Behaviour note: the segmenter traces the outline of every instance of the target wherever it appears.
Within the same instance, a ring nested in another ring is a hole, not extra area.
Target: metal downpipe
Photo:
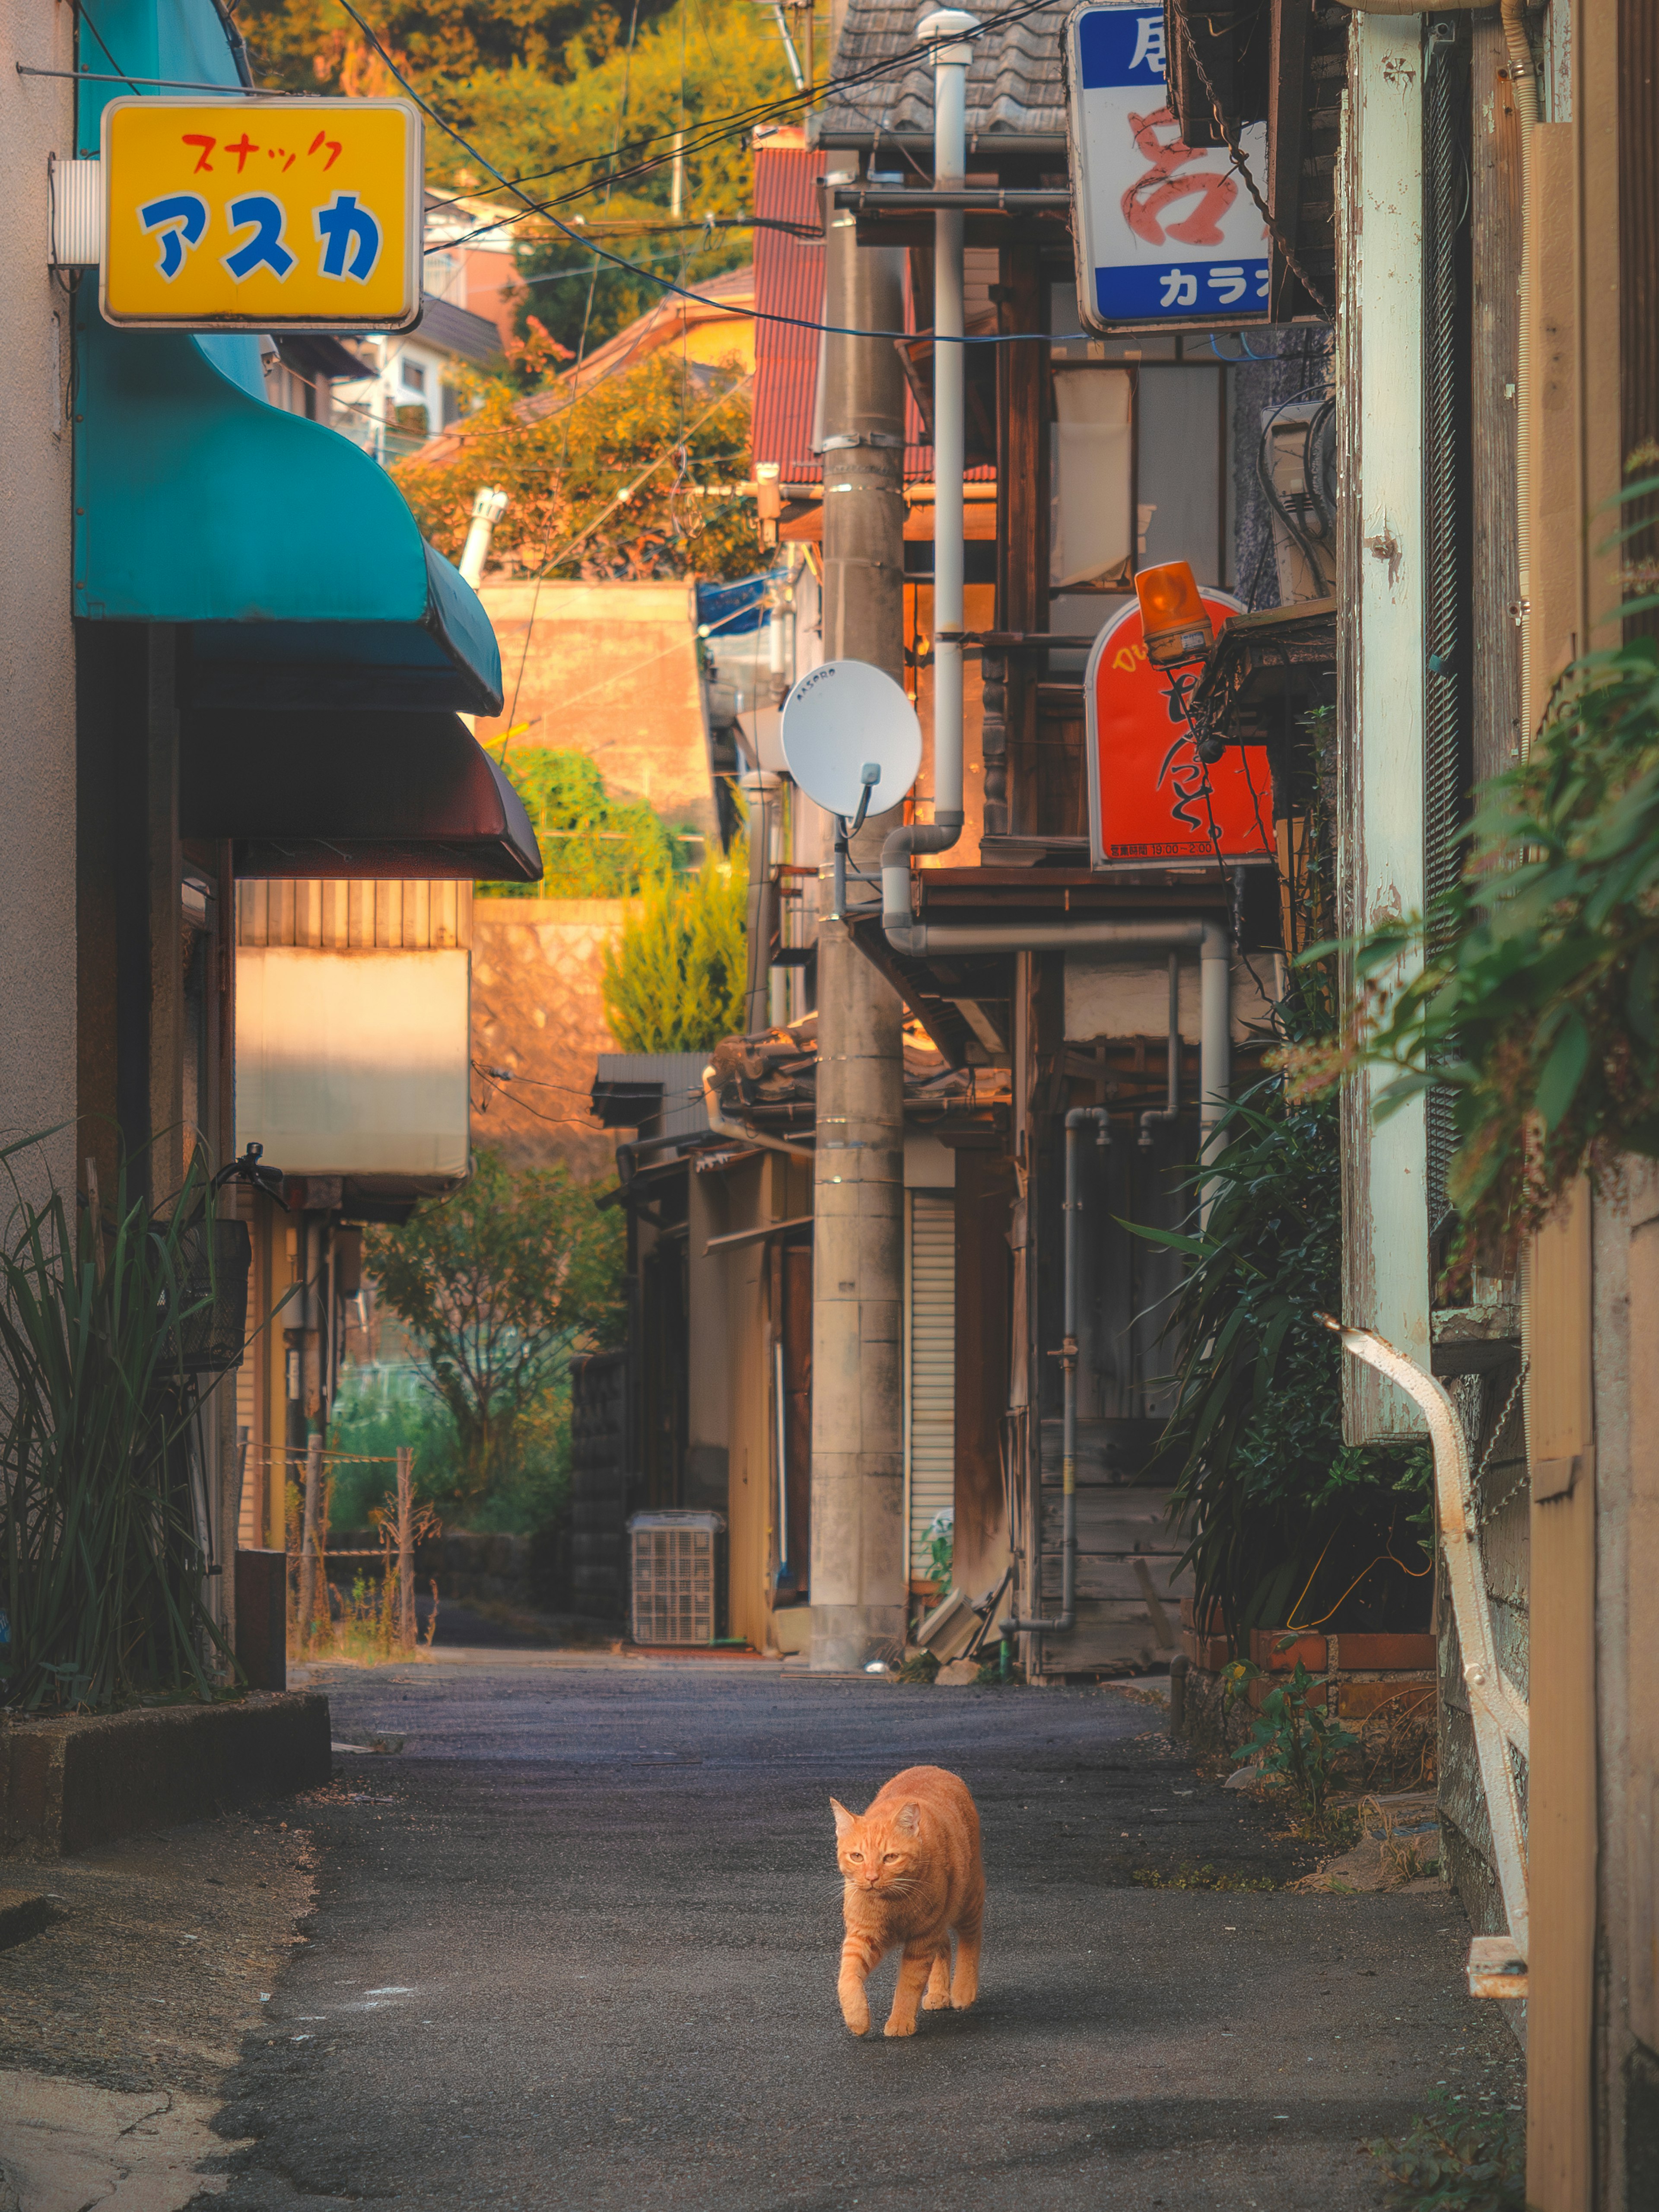
[[[900,870],[904,910],[884,913],[884,931],[890,946],[902,954],[1037,951],[1139,949],[1176,951],[1197,948],[1200,960],[1200,1163],[1212,1159],[1218,1147],[1218,1126],[1226,1110],[1231,1081],[1231,948],[1227,931],[1220,922],[1196,918],[1184,921],[1081,920],[1048,924],[931,924],[915,921],[908,912],[908,872]],[[1208,1183],[1200,1191],[1200,1222],[1206,1225],[1215,1192]]]
[[[1138,1144],[1141,1150],[1152,1150],[1155,1126],[1175,1123],[1178,1120],[1182,1043],[1179,1015],[1179,953],[1171,950],[1168,956],[1167,1060],[1166,1103],[1164,1108],[1146,1109],[1140,1115]]]
[[[896,829],[884,841],[881,859],[884,914],[909,917],[911,855],[946,852],[958,842],[963,824],[963,650],[960,635],[964,624],[963,478],[965,447],[963,216],[961,209],[939,209],[934,213],[934,461],[935,473],[933,612],[933,821]],[[966,74],[973,49],[966,43],[942,43],[934,46],[934,185],[956,189],[963,184],[966,161]],[[961,9],[944,9],[927,15],[918,27],[918,38],[943,40],[978,28],[978,18]]]
[[[1063,1291],[1063,1340],[1060,1355],[1062,1371],[1062,1587],[1060,1612],[1053,1617],[1005,1618],[998,1626],[1005,1639],[1017,1633],[1066,1633],[1075,1626],[1077,1539],[1076,1510],[1077,1229],[1081,1204],[1078,1190],[1078,1139],[1084,1126],[1095,1123],[1097,1148],[1104,1151],[1110,1143],[1108,1112],[1104,1106],[1071,1109],[1066,1115]],[[1034,1589],[1041,1599],[1041,1528],[1036,1531]]]

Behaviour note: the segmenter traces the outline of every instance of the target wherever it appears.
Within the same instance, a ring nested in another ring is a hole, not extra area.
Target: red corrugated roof
[[[781,481],[805,484],[822,482],[823,461],[811,451],[821,349],[818,330],[763,319],[757,325],[757,362],[751,434],[754,460],[779,464]],[[823,322],[824,309],[824,249],[821,243],[759,228],[755,234],[755,305],[759,315],[789,315],[814,326]],[[755,151],[754,210],[758,217],[817,226],[823,219],[822,178],[825,159],[822,148],[760,145]],[[923,425],[914,396],[907,388],[905,404],[906,448],[903,475],[908,483],[933,481],[933,450],[921,441]],[[917,328],[906,259],[904,328]],[[994,481],[995,469],[981,466],[967,471],[969,480]]]
[[[756,336],[756,379],[752,412],[752,451],[757,462],[777,462],[784,482],[821,481],[823,463],[811,451],[820,348],[817,330],[760,319]],[[754,234],[755,306],[761,315],[787,315],[812,325],[823,321],[825,249],[820,241],[799,239],[780,231],[758,228]],[[817,226],[822,220],[824,154],[819,148],[761,145],[754,152],[754,212],[760,218]]]

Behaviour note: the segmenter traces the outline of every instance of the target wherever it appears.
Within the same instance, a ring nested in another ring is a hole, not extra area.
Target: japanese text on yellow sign
[[[422,136],[419,112],[403,100],[222,100],[187,103],[141,98],[112,102],[103,115],[105,228],[100,304],[107,320],[141,326],[221,329],[407,328],[420,313],[422,234]]]

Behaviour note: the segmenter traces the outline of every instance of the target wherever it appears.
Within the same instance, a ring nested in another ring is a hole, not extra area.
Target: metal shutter
[[[908,1271],[908,1417],[910,1539],[913,1574],[927,1573],[930,1558],[925,1532],[936,1512],[954,1507],[954,1197],[951,1194],[915,1190],[910,1195]]]

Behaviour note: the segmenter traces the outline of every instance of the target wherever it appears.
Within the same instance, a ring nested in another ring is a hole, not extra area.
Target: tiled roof
[[[884,131],[930,134],[933,127],[933,63],[918,51],[915,26],[929,10],[925,0],[850,0],[835,59],[835,75],[841,78],[891,57],[894,72],[832,95],[823,113],[822,137],[832,144],[838,135]],[[1045,135],[1065,133],[1066,119],[1061,71],[1061,33],[1070,8],[1061,1],[976,38],[967,82],[967,125],[970,147],[975,136],[998,133]]]

